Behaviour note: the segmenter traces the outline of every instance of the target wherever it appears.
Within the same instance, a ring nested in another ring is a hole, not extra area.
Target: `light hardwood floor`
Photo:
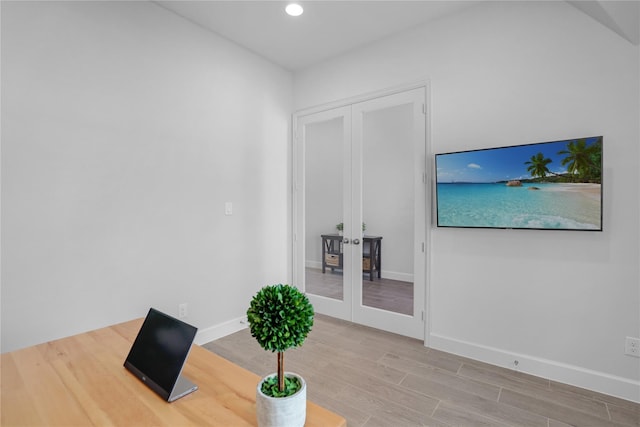
[[[349,427],[400,426],[536,426],[544,427],[589,426],[640,426],[640,405],[613,397],[501,368],[424,347],[420,341],[396,335],[317,314],[313,329],[303,346],[285,353],[285,369],[303,375],[307,382],[309,399],[345,417]],[[262,376],[276,371],[276,355],[262,350],[246,329],[205,345],[204,347]]]

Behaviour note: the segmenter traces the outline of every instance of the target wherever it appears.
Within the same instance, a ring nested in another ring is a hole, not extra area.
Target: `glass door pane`
[[[423,307],[425,291],[426,187],[424,180],[426,169],[426,120],[423,112],[424,89],[420,88],[361,102],[352,106],[353,128],[353,208],[354,218],[364,230],[357,257],[361,272],[353,276],[354,297],[353,318],[355,322],[417,338],[424,339]]]
[[[412,137],[413,121],[411,104],[404,104],[363,113],[362,178],[362,208],[364,233],[362,266],[363,270],[362,287],[362,305],[413,316],[413,294],[414,208],[415,202],[414,198],[413,143]]]
[[[343,210],[344,160],[342,154],[342,137],[344,125],[342,117],[323,122],[311,123],[305,127],[305,183],[306,191],[305,210],[306,214],[305,229],[305,244],[306,262],[305,271],[306,291],[312,294],[342,301],[344,297],[343,275],[342,226],[337,226],[344,223]]]
[[[349,225],[344,223],[349,214],[351,193],[350,186],[351,129],[350,108],[339,108],[298,118],[298,135],[299,164],[303,169],[296,174],[303,179],[297,183],[297,206],[302,212],[299,221],[302,225],[299,232],[301,243],[296,251],[300,260],[297,264],[300,272],[297,276],[304,284],[304,289],[318,312],[350,320],[351,312],[352,290],[350,282],[345,280],[349,273],[349,246],[343,243],[344,233],[349,231]]]

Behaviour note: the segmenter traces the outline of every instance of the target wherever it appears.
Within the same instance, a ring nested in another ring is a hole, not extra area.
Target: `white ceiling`
[[[354,0],[350,1],[328,0],[307,0],[299,2],[304,6],[305,13],[296,19],[285,14],[284,8],[289,1],[274,0],[196,1],[155,1],[159,5],[264,57],[288,70],[296,71],[330,58],[405,30],[476,5],[482,1],[448,0],[444,1],[428,0]],[[638,45],[640,23],[639,10],[640,0],[627,1],[572,1],[568,2],[597,20],[634,44]]]

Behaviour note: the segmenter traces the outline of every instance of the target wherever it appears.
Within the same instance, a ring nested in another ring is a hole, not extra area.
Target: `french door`
[[[298,115],[295,119],[294,158],[295,207],[294,222],[294,283],[307,293],[317,312],[424,340],[424,319],[426,276],[426,163],[425,88],[421,87],[410,90],[369,99],[315,113]]]

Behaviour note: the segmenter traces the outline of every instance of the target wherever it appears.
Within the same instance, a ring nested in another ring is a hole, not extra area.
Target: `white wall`
[[[294,75],[294,108],[300,109],[429,78],[430,84],[430,142],[433,153],[545,141],[604,134],[604,232],[433,229],[431,244],[430,299],[427,304],[431,323],[429,345],[509,367],[517,358],[523,371],[640,401],[640,362],[623,354],[625,336],[640,336],[639,215],[640,182],[637,164],[639,148],[639,49],[565,2],[484,2],[457,14],[355,51]]]
[[[260,286],[288,280],[288,155],[292,85],[291,74],[153,4],[144,2],[2,2],[2,352],[145,315],[150,305],[177,316],[178,303],[189,303],[188,321],[206,331],[244,316],[250,298]],[[233,201],[233,216],[224,216],[224,202]]]

